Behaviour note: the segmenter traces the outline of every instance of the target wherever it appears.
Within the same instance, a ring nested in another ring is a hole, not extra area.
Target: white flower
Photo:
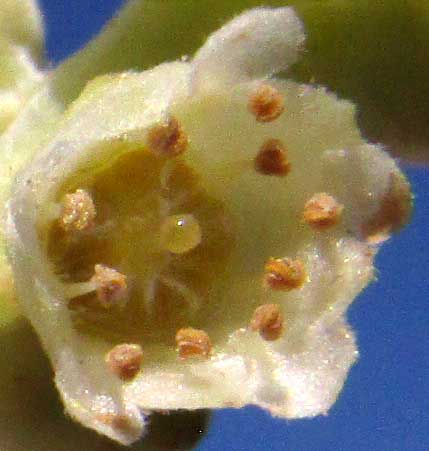
[[[380,147],[365,143],[356,127],[353,106],[320,88],[272,78],[295,61],[304,42],[303,27],[291,8],[258,8],[244,13],[212,35],[191,61],[166,63],[142,73],[131,72],[94,79],[66,113],[54,137],[18,177],[9,203],[8,241],[18,292],[26,314],[37,331],[55,369],[55,380],[68,413],[81,423],[127,445],[143,434],[147,412],[158,410],[236,407],[257,403],[279,417],[296,418],[325,414],[334,402],[357,355],[354,337],[344,316],[355,296],[373,279],[373,259],[379,243],[408,220],[411,199],[408,184],[394,162]]]

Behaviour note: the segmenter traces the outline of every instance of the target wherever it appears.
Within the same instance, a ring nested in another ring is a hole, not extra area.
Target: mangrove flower
[[[354,106],[320,87],[304,85],[274,77],[295,62],[304,44],[304,29],[291,8],[256,8],[242,14],[211,35],[191,60],[166,63],[141,73],[129,72],[95,78],[65,113],[52,138],[17,176],[8,204],[7,239],[17,290],[24,310],[39,335],[55,371],[55,380],[67,413],[82,424],[127,445],[141,437],[150,410],[217,408],[256,404],[283,418],[303,418],[326,413],[338,396],[349,369],[357,357],[356,341],[344,315],[353,299],[374,277],[373,261],[380,243],[407,222],[411,201],[409,185],[395,163],[380,146],[367,144],[356,127]]]

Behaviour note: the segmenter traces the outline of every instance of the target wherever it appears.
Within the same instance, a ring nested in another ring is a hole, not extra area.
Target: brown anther
[[[299,288],[303,285],[306,279],[306,272],[305,267],[302,261],[298,259],[294,260],[289,258],[284,258],[278,259],[274,258],[270,258],[265,266],[264,282],[267,287],[274,290],[283,291],[287,291]]]
[[[126,381],[131,380],[135,377],[140,370],[143,359],[143,354],[141,346],[134,344],[121,344],[116,346],[106,354],[105,360],[111,372],[113,373],[121,379]]]
[[[97,299],[103,307],[108,308],[115,306],[126,298],[127,290],[127,277],[114,269],[102,264],[97,264],[94,269],[95,273],[91,280],[96,286]]]
[[[125,415],[115,414],[111,413],[109,414],[102,414],[97,416],[98,421],[102,422],[102,423],[115,429],[123,433],[134,433],[138,432],[136,425],[132,424],[131,420]]]
[[[278,118],[284,112],[284,100],[282,94],[277,89],[270,85],[266,84],[260,84],[250,96],[248,107],[249,111],[253,114],[258,122],[271,122]]]
[[[60,226],[67,232],[75,231],[75,232],[87,230],[93,227],[96,214],[96,210],[92,199],[89,193],[82,189],[77,189],[74,193],[65,195],[62,205],[62,209],[59,221]]]
[[[174,118],[170,118],[165,123],[154,126],[148,133],[148,147],[150,151],[159,156],[170,158],[173,158],[183,153],[187,148],[189,143],[188,138],[178,121]]]
[[[410,186],[406,179],[400,174],[393,171],[390,175],[389,187],[381,200],[379,209],[373,218],[362,226],[362,232],[363,236],[370,244],[376,244],[384,241],[389,238],[391,233],[400,230],[409,220],[412,208],[412,195],[410,190]]]
[[[283,317],[278,305],[274,304],[266,304],[257,308],[254,313],[250,325],[250,329],[253,331],[258,332],[264,340],[271,341],[277,340],[281,335],[283,331]]]
[[[254,161],[256,171],[265,175],[284,176],[289,173],[291,166],[287,158],[287,152],[286,148],[280,140],[276,139],[268,139],[261,147]]]
[[[180,359],[186,359],[192,357],[208,357],[211,351],[212,346],[210,339],[208,335],[205,331],[192,328],[182,328],[177,332],[175,337],[179,355]]]
[[[326,230],[338,224],[340,220],[342,213],[344,207],[333,197],[326,193],[321,192],[314,195],[304,206],[303,219],[308,225],[317,230]]]

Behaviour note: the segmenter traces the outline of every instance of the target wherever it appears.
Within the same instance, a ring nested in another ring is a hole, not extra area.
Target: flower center
[[[110,166],[82,179],[76,174],[64,183],[57,198],[62,207],[59,219],[55,218],[50,227],[47,240],[48,255],[64,285],[75,327],[82,333],[94,334],[110,342],[129,342],[168,348],[174,353],[176,330],[188,326],[207,327],[207,315],[211,308],[208,295],[215,279],[221,275],[233,245],[234,239],[226,211],[222,204],[208,195],[201,186],[197,175],[179,158],[173,160],[157,156],[144,149],[123,154]],[[87,206],[91,207],[91,221],[86,220],[88,216]]]

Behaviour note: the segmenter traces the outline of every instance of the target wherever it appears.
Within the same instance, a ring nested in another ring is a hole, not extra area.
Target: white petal
[[[305,39],[302,23],[298,18],[292,8],[285,7],[276,9],[266,8],[256,8],[242,14],[211,35],[205,44],[197,53],[193,61],[193,86],[195,90],[202,89],[209,90],[221,85],[227,85],[252,79],[266,77],[286,69],[296,61]]]
[[[347,205],[351,204],[355,207],[344,214],[350,229],[359,237],[371,239],[365,235],[365,228],[374,221],[384,222],[386,227],[385,231],[372,227],[372,233],[382,235],[386,232],[385,239],[402,224],[408,220],[411,212],[411,197],[409,184],[403,176],[395,162],[381,146],[365,144],[350,149],[332,150],[326,151],[323,156],[323,169],[326,179],[331,181],[328,186],[341,202]],[[386,200],[386,196],[391,196],[392,207],[396,209],[396,213],[392,211],[383,221],[383,211],[380,211],[380,206]],[[403,207],[399,191],[395,194],[391,191],[396,180],[399,189],[403,190],[409,201],[409,206]]]
[[[266,395],[263,405],[275,415],[296,418],[312,417],[317,415],[326,414],[336,400],[343,387],[344,382],[351,366],[356,361],[358,354],[353,332],[349,328],[343,319],[339,318],[336,322],[328,327],[321,321],[312,326],[311,333],[308,334],[305,352],[290,355],[278,354],[272,356],[274,369],[273,378],[277,383],[267,389],[267,393],[274,393],[270,400]],[[283,406],[275,396],[275,388],[279,392],[284,391],[285,395]]]

